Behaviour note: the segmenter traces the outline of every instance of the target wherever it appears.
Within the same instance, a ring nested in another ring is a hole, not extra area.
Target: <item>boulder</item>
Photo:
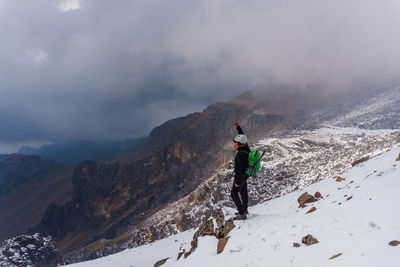
[[[227,237],[221,238],[219,239],[217,247],[217,254],[218,254],[222,253],[230,237],[228,235]]]
[[[306,192],[302,194],[297,200],[299,204],[299,207],[303,208],[307,206],[304,204],[315,202],[316,200],[316,198],[315,197],[311,195]]]
[[[396,246],[400,245],[400,241],[396,240],[392,240],[394,241],[390,241],[389,244],[391,246]]]
[[[307,245],[307,246],[319,243],[319,241],[310,234],[308,234],[308,235],[302,238],[302,243]]]
[[[400,161],[400,152],[396,160],[396,161]]]
[[[300,247],[301,245],[300,244],[295,242],[294,244],[293,242],[293,247]]]
[[[166,258],[161,260],[160,260],[155,263],[154,266],[154,267],[158,267],[166,263],[166,261],[170,258]]]

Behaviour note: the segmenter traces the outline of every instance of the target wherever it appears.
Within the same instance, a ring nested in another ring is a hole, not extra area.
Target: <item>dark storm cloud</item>
[[[0,144],[42,141],[55,142],[88,139],[94,140],[123,138],[144,135],[153,127],[167,119],[201,109],[212,102],[232,97],[256,84],[271,78],[281,82],[306,86],[312,84],[328,90],[385,84],[397,82],[400,69],[400,34],[400,6],[397,1],[374,1],[370,0],[340,1],[313,0],[291,1],[254,0],[250,1],[229,0],[219,1],[129,1],[69,0],[61,1],[47,0],[27,1],[0,0]]]

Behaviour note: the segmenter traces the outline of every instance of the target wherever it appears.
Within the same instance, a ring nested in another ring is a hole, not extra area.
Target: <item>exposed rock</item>
[[[396,240],[392,240],[394,241],[390,241],[389,244],[391,246],[396,246],[400,245],[400,241]]]
[[[215,220],[217,224],[217,228],[214,228],[214,224],[212,219],[206,218],[200,226],[198,231],[194,234],[193,239],[191,242],[191,247],[190,251],[184,254],[184,258],[186,258],[194,251],[195,251],[198,245],[198,238],[202,236],[209,235],[215,235],[218,239],[222,239],[226,238],[228,234],[235,226],[231,219],[224,223],[224,215],[221,209],[219,209],[213,212],[212,216]],[[219,248],[220,242],[224,242],[226,241],[219,241],[218,246]]]
[[[21,235],[4,241],[0,246],[0,266],[30,266],[53,267],[57,266],[62,260],[62,259],[51,237],[44,237],[37,234],[33,235]]]
[[[215,235],[214,226],[213,220],[211,219],[210,219],[205,222],[206,223],[201,224],[201,225],[198,231],[198,236]]]
[[[311,209],[306,212],[306,214],[312,213],[312,212],[316,211],[316,207],[312,207]]]
[[[222,253],[230,237],[228,235],[227,237],[221,238],[219,239],[217,247],[217,254],[218,254]]]
[[[295,242],[294,244],[293,242],[293,247],[300,247],[301,245],[300,244]]]
[[[315,191],[314,197],[318,199],[321,198],[322,198],[322,197],[321,193],[317,191],[316,193]]]
[[[337,177],[336,180],[337,182],[341,182],[346,180],[345,179],[341,177]]]
[[[183,250],[183,251],[178,253],[177,260],[178,261],[182,256],[185,252],[185,250]]]
[[[185,253],[184,252],[184,257],[185,259],[191,254],[192,250],[189,251]]]
[[[155,263],[154,266],[154,267],[158,267],[166,263],[166,261],[170,258],[166,258],[161,260],[160,260]]]
[[[370,159],[370,156],[365,156],[367,157],[363,157],[353,162],[352,165],[353,167],[357,165]]]
[[[232,219],[228,219],[230,220],[226,221],[223,228],[222,237],[226,237],[229,233],[235,226],[233,221]]]
[[[316,198],[314,196],[310,195],[306,192],[302,194],[297,200],[299,204],[299,207],[303,208],[307,206],[304,204],[315,202],[316,200]]]
[[[316,239],[310,234],[308,234],[308,235],[302,238],[302,243],[307,245],[307,246],[319,243],[320,242]]]
[[[330,257],[329,259],[334,259],[342,255],[342,253],[337,253],[339,254],[336,254]]]
[[[353,198],[353,196],[351,196],[347,198],[346,201],[347,201]]]
[[[400,161],[400,152],[396,160],[396,161]]]

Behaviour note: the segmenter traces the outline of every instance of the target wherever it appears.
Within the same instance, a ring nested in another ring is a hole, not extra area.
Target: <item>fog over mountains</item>
[[[271,80],[291,86],[307,88],[311,86],[323,91],[352,90],[356,88],[382,88],[397,83],[400,66],[397,49],[400,45],[397,29],[400,25],[398,1],[377,2],[372,0],[340,1],[335,2],[310,0],[294,3],[287,1],[256,1],[246,2],[234,0],[214,1],[153,1],[149,2],[126,0],[111,3],[103,0],[44,0],[39,2],[2,0],[0,4],[0,33],[3,37],[0,52],[0,124],[0,153],[16,152],[18,146],[24,145],[107,140],[113,141],[147,135],[152,128],[172,118],[201,110],[214,102],[227,100],[260,83]]]

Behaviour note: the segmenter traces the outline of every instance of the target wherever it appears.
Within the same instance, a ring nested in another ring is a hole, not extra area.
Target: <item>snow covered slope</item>
[[[400,215],[399,211],[400,195],[400,161],[396,161],[400,155],[400,146],[350,168],[338,175],[345,179],[341,181],[334,175],[283,196],[254,206],[249,209],[249,220],[235,222],[236,227],[229,233],[230,238],[222,254],[216,254],[218,240],[212,236],[200,237],[198,247],[188,258],[177,261],[177,254],[184,249],[189,250],[194,231],[190,230],[147,245],[126,250],[117,254],[91,261],[72,265],[70,266],[131,266],[140,267],[153,266],[158,261],[164,258],[169,258],[163,266],[208,266],[294,266],[298,267],[307,266],[383,266],[388,267],[400,266],[400,245],[396,247],[387,244],[393,240],[400,240]],[[299,208],[297,200],[300,195],[305,192],[312,194],[318,191],[324,197],[304,208]],[[308,246],[301,243],[302,238],[308,234],[313,235],[320,243]],[[229,216],[233,215],[234,209],[225,208],[225,213]],[[316,211],[306,214],[311,207],[315,207]],[[300,247],[293,247],[294,242],[300,243]],[[341,255],[333,259],[328,258],[341,253]]]

